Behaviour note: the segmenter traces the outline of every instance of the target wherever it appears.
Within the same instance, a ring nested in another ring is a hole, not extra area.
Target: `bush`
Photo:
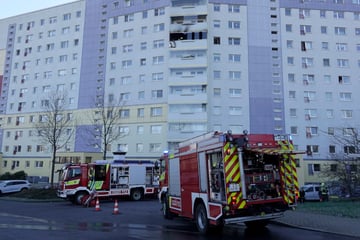
[[[11,197],[19,198],[34,199],[39,199],[37,200],[46,199],[57,199],[56,190],[57,189],[39,189],[31,188],[31,189],[17,193],[11,194]]]
[[[12,174],[9,172],[7,172],[0,176],[0,180],[26,180],[27,178],[27,174],[23,171],[19,171]]]
[[[336,216],[340,216],[354,218],[360,218],[360,199],[358,198],[355,198],[351,199],[330,199],[330,201],[326,202],[306,202],[303,204],[298,204],[298,206],[297,210],[300,211],[316,213],[320,214]]]

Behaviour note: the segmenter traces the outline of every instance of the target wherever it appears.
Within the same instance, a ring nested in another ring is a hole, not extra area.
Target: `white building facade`
[[[85,114],[94,110],[96,101],[121,104],[122,121],[116,130],[122,132],[125,136],[112,143],[109,152],[121,150],[126,151],[129,158],[138,159],[157,159],[164,150],[175,150],[179,141],[207,132],[232,130],[237,133],[247,130],[251,133],[291,134],[298,149],[307,150],[303,165],[307,175],[321,170],[314,162],[329,159],[333,153],[342,152],[344,147],[333,143],[331,135],[345,134],[353,128],[358,128],[360,100],[355,92],[359,88],[360,58],[360,2],[355,0],[316,0],[308,1],[272,0],[216,0],[113,0],[91,1],[81,0],[68,4],[0,20],[0,30],[5,33],[0,40],[0,48],[4,56],[3,76],[0,105],[2,123],[1,148],[3,155],[0,172],[24,170],[31,176],[45,176],[50,168],[50,152],[47,145],[39,142],[33,128],[34,122],[41,121],[41,112],[49,93],[66,91],[67,117],[76,119],[76,133],[71,142],[58,153],[65,156],[61,163],[72,161],[91,161],[91,157],[84,159],[77,153],[99,153],[100,149],[89,143],[82,133],[89,124]]]

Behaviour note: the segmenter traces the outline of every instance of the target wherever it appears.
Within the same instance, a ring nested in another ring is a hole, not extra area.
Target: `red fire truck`
[[[241,134],[233,134],[229,131],[225,133],[220,132],[210,133],[193,138],[180,143],[178,151],[174,153],[165,153],[160,160],[161,171],[159,199],[162,205],[162,211],[165,218],[170,218],[177,216],[195,220],[197,228],[201,233],[206,233],[212,227],[220,229],[227,224],[244,223],[249,227],[263,227],[272,219],[282,217],[285,210],[295,207],[298,190],[295,155],[303,152],[295,151],[289,135],[249,134],[245,131]]]
[[[57,194],[59,198],[67,199],[76,204],[88,204],[94,197],[103,198],[129,196],[134,200],[141,200],[144,196],[156,195],[158,192],[158,168],[153,161],[135,161],[125,160],[125,152],[114,152],[114,158],[112,161],[100,160],[93,163],[70,164],[66,165],[60,170],[59,177],[59,186]]]

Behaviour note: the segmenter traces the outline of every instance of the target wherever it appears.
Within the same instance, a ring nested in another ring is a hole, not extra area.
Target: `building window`
[[[290,117],[296,117],[297,116],[297,112],[295,108],[291,108],[290,111]]]
[[[319,153],[319,146],[317,145],[307,145],[306,147],[307,155],[312,155],[314,153]]]
[[[162,81],[164,78],[164,73],[162,72],[158,72],[160,73],[153,73],[152,76],[152,81]]]
[[[336,35],[346,35],[346,28],[344,27],[336,27],[334,28],[335,34]]]
[[[124,152],[128,152],[128,144],[118,144],[117,146],[117,150],[120,151]],[[110,149],[109,150],[110,152]]]
[[[340,100],[343,101],[351,101],[352,99],[352,93],[348,92],[340,92]]]
[[[134,14],[127,14],[129,15],[125,15],[124,18],[124,22],[129,22],[134,21]]]
[[[151,93],[152,99],[159,99],[163,97],[163,91],[161,90],[152,90]]]
[[[287,47],[288,49],[292,49],[293,47],[293,40],[287,40],[286,43],[287,43]]]
[[[291,8],[285,8],[285,16],[291,16]]]
[[[129,118],[130,116],[130,110],[128,109],[123,109],[119,111],[119,114],[120,118]]]
[[[309,25],[300,25],[300,34],[303,35],[311,33],[311,26]]]
[[[354,128],[343,128],[343,135],[346,136],[354,136],[355,132]]]
[[[241,89],[235,88],[230,88],[229,91],[229,96],[232,97],[241,97]]]
[[[229,115],[237,116],[242,115],[242,108],[240,107],[234,106],[230,106],[229,109]]]
[[[152,107],[150,111],[151,113],[151,117],[163,116],[162,115],[162,108],[160,107]]]
[[[144,134],[144,126],[137,126],[137,134],[139,135]]]
[[[120,126],[119,128],[119,132],[121,135],[122,136],[128,135],[130,130],[129,127],[125,126]]]
[[[147,42],[141,42],[140,47],[141,50],[146,50],[147,48]]]
[[[294,57],[287,57],[287,64],[290,65],[294,65]]]
[[[213,91],[213,96],[217,96],[217,97],[221,96],[221,89],[219,88],[214,88]]]
[[[155,8],[154,11],[154,16],[158,16],[166,14],[165,13],[165,8],[163,7],[159,8]]]
[[[165,24],[163,23],[159,24],[155,24],[154,27],[154,32],[158,32],[166,30],[165,29]]]
[[[213,41],[214,45],[220,45],[221,40],[220,37],[214,37]]]
[[[290,133],[296,135],[298,134],[298,127],[294,126],[291,126],[290,129]]]
[[[151,62],[155,65],[162,64],[164,63],[164,56],[157,56],[153,57],[153,62]]]
[[[348,68],[349,66],[349,60],[347,59],[337,59],[337,66],[341,68]]]
[[[161,134],[162,132],[162,126],[160,125],[152,125],[150,128],[151,135],[152,134]]]
[[[326,58],[324,58],[323,61],[323,66],[326,67],[330,67],[330,59]]]
[[[290,24],[286,24],[285,28],[286,26],[286,32],[292,32],[292,25]]]
[[[231,45],[240,45],[240,38],[237,38],[231,37],[229,38],[228,39],[228,44]]]
[[[240,11],[240,5],[238,4],[229,4],[228,7],[228,12],[231,13],[239,13]]]
[[[140,153],[144,151],[144,145],[141,143],[137,143],[136,146],[136,152]]]
[[[241,78],[241,72],[239,71],[229,71],[229,79],[232,80],[240,80]]]
[[[240,21],[229,21],[228,24],[229,29],[240,29]]]
[[[336,19],[344,19],[344,12],[342,11],[334,11],[333,13],[333,17]]]
[[[213,71],[213,78],[216,79],[220,79],[221,77],[221,71]]]
[[[143,118],[144,116],[144,108],[138,108],[137,111],[137,117],[139,118]]]
[[[165,44],[163,39],[159,40],[154,40],[153,43],[153,47],[154,49],[158,48],[162,48],[166,45]]]
[[[153,153],[157,152],[161,152],[161,144],[159,143],[150,143],[149,148],[149,152],[153,152]]]
[[[230,61],[228,62],[240,62],[241,59],[241,55],[239,54],[229,54],[228,60]]]
[[[329,145],[329,153],[335,153],[335,146],[333,145]]]

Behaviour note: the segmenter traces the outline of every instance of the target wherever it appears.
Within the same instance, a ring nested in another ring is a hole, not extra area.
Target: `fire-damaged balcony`
[[[197,47],[197,48],[201,47],[206,48],[207,28],[206,15],[193,15],[189,16],[177,16],[171,17],[170,34],[169,38],[170,42],[169,47],[174,49],[185,48],[193,48]],[[196,42],[199,46],[193,46]],[[199,40],[202,43],[197,43]]]

